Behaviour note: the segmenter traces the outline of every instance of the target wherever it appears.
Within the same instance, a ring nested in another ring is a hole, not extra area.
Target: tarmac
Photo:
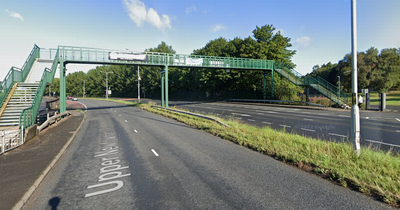
[[[17,148],[0,156],[0,210],[17,209],[21,209],[26,202],[47,174],[56,163],[72,141],[83,123],[86,115],[81,111],[75,111],[75,109],[85,110],[82,104],[75,102],[67,101],[67,108],[72,112],[70,116],[45,129],[36,137]],[[400,112],[400,107],[388,107],[388,112]]]
[[[21,209],[26,202],[47,174],[56,163],[72,141],[83,123],[86,115],[81,111],[70,110],[71,114],[70,116],[52,125],[40,132],[38,136],[28,141],[19,147],[0,156],[0,210],[17,209]],[[71,103],[71,101],[67,101],[67,109],[77,109],[80,104]]]

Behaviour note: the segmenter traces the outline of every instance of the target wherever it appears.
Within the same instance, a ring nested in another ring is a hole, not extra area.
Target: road
[[[88,106],[87,116],[83,126],[57,164],[49,173],[28,201],[23,209],[173,209],[373,209],[393,209],[384,203],[378,202],[369,197],[342,187],[266,156],[175,121],[135,108],[104,101],[79,100]]]
[[[274,106],[258,104],[232,103],[204,102],[175,101],[169,101],[169,107],[175,107],[203,114],[212,114],[219,117],[228,118],[234,118],[248,124],[260,127],[267,126],[279,130],[284,130],[290,133],[294,133],[324,140],[344,141],[348,141],[351,131],[351,113],[349,110],[335,109],[304,109],[299,107],[283,106],[278,107]],[[361,140],[360,144],[386,150],[392,149],[398,153],[400,150],[400,113],[385,113],[374,111],[360,111]],[[158,104],[161,103],[157,100],[152,100]]]

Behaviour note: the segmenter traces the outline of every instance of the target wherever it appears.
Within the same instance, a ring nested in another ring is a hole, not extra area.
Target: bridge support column
[[[60,113],[64,113],[66,110],[66,76],[65,78],[66,70],[66,66],[65,62],[61,61],[60,62],[60,97]]]
[[[266,100],[266,73],[267,72],[263,71],[263,100]]]
[[[168,108],[168,99],[169,101],[168,92],[168,66],[165,66],[165,107]]]
[[[274,70],[272,70],[271,73],[271,100],[274,100]]]
[[[165,104],[164,101],[164,95],[165,97],[164,93],[165,95],[164,90],[164,79],[165,71],[161,71],[161,78],[160,76],[161,80],[161,105],[163,108]]]
[[[308,85],[305,89],[306,99],[306,103],[309,103],[309,89]]]

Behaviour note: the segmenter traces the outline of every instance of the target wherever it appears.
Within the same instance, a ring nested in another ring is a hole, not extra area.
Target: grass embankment
[[[386,105],[393,106],[400,106],[400,91],[392,91],[386,94]],[[379,94],[376,92],[371,92],[370,97],[370,104],[373,105],[379,105],[380,101],[379,100]]]
[[[338,143],[326,141],[321,141],[297,135],[271,129],[267,127],[263,128],[259,128],[243,124],[236,120],[221,120],[231,127],[226,127],[215,122],[184,114],[177,113],[157,108],[153,108],[149,105],[140,105],[142,109],[174,119],[210,133],[223,139],[229,140],[243,146],[273,157],[276,159],[329,179],[340,185],[371,195],[385,202],[395,206],[400,206],[400,155],[395,156],[389,153],[374,151],[368,148],[363,147],[360,157],[355,154],[350,143]],[[113,100],[117,102],[129,105],[138,106],[138,104],[132,102]]]

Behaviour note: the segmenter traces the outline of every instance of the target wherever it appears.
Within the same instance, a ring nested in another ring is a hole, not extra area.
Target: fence
[[[0,133],[0,154],[2,154],[19,146],[23,144],[24,141],[23,136],[23,129],[19,130],[1,130]]]

